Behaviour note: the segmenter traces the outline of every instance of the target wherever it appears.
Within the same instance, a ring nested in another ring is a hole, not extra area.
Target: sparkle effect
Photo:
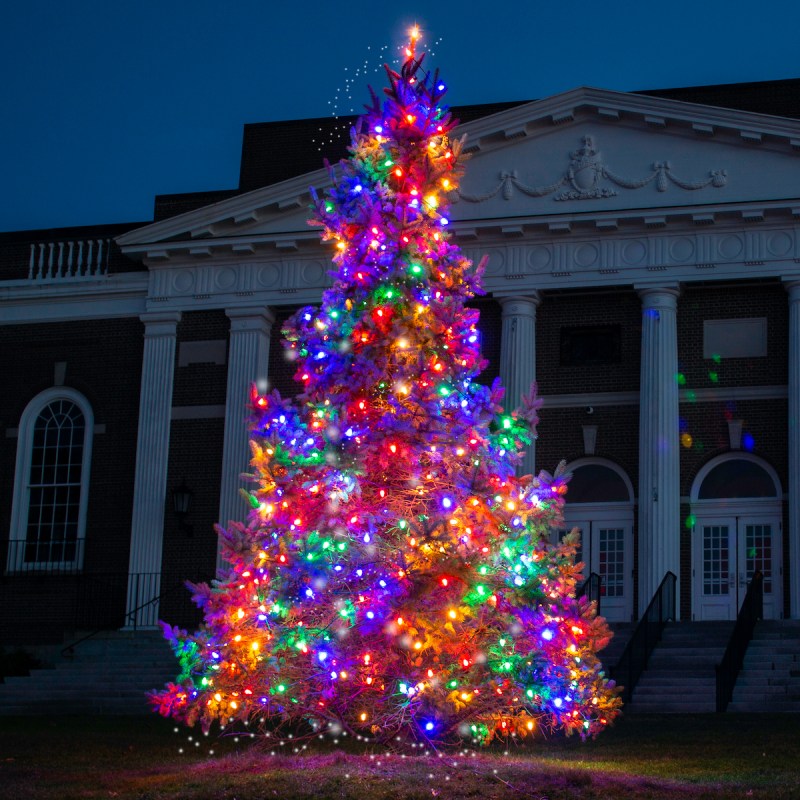
[[[331,172],[333,188],[314,198],[314,220],[334,249],[335,281],[319,308],[302,308],[283,329],[288,355],[295,360],[303,392],[294,402],[252,390],[252,443],[254,479],[248,521],[219,531],[230,570],[222,581],[192,587],[206,621],[195,635],[164,626],[182,666],[177,681],[151,697],[158,711],[190,724],[239,720],[271,727],[281,722],[315,732],[331,729],[386,742],[400,738],[439,742],[528,735],[541,727],[594,736],[616,717],[621,702],[596,656],[612,634],[591,603],[573,598],[581,567],[575,563],[577,532],[551,545],[548,531],[561,525],[567,475],[515,476],[524,447],[534,439],[540,403],[533,390],[514,413],[503,412],[500,382],[488,389],[474,380],[483,368],[476,313],[464,304],[481,291],[482,263],[475,268],[448,239],[448,194],[456,188],[462,171],[462,142],[450,136],[455,123],[442,104],[446,84],[423,69],[413,32],[399,73],[388,67],[389,85],[354,127],[349,159]]]

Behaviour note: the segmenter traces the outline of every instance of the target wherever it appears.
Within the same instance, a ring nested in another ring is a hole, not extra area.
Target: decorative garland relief
[[[461,191],[454,192],[454,199],[477,203],[491,199],[502,192],[503,200],[511,200],[514,188],[531,197],[541,197],[553,194],[563,187],[568,187],[554,195],[554,201],[596,199],[617,196],[616,189],[601,185],[603,178],[624,189],[641,189],[654,181],[658,192],[666,192],[670,182],[684,190],[693,191],[708,187],[721,188],[727,184],[727,171],[723,169],[709,170],[707,177],[697,181],[683,180],[673,173],[670,161],[654,161],[650,174],[636,180],[616,174],[603,161],[602,155],[595,145],[593,135],[583,136],[581,147],[570,153],[571,160],[568,169],[560,179],[548,185],[536,187],[528,186],[519,179],[516,170],[502,171],[499,176],[500,182],[493,191],[480,195],[471,195]]]

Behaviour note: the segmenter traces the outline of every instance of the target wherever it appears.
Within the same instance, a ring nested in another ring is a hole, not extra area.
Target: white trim
[[[780,504],[782,497],[781,483],[777,473],[771,465],[763,459],[750,453],[739,451],[735,451],[716,456],[708,461],[698,472],[692,484],[689,500],[692,505],[697,504],[700,508],[708,505],[719,504],[719,499],[703,500],[698,499],[699,490],[702,484],[711,471],[724,462],[734,460],[742,460],[751,462],[762,468],[772,480],[776,490],[774,498],[746,498],[746,505],[752,506],[760,501],[768,500]],[[733,498],[734,503],[745,498]],[[725,503],[731,503],[727,499]]]
[[[33,435],[35,423],[43,409],[52,402],[59,400],[67,400],[75,404],[84,416],[85,424],[77,537],[75,561],[58,564],[51,562],[41,562],[48,569],[61,567],[82,568],[83,549],[80,543],[84,540],[87,513],[94,425],[93,411],[87,399],[80,393],[68,387],[60,386],[50,388],[38,394],[28,403],[20,418],[9,540],[25,540],[29,505],[29,479],[31,464]],[[22,550],[9,549],[7,568],[9,572],[20,571],[23,565]]]
[[[85,281],[81,280],[58,283],[43,283],[30,280],[20,281],[4,281],[0,283],[0,325],[18,324],[129,317],[138,316],[145,311],[148,290],[149,274],[144,270],[138,272]]]
[[[542,396],[543,408],[595,407],[608,406],[639,405],[639,392],[634,390],[629,392],[610,392],[557,394]]]
[[[771,385],[769,386],[746,386],[712,387],[693,390],[685,388],[679,392],[679,402],[685,403],[758,400],[780,400],[788,398],[788,387],[784,385]],[[636,391],[622,392],[571,393],[546,395],[541,397],[544,408],[564,408],[583,407],[588,408],[612,406],[639,405],[640,393]]]
[[[613,621],[628,621],[632,619],[634,591],[633,573],[634,555],[633,538],[634,516],[634,496],[633,485],[627,474],[619,465],[605,458],[585,456],[576,460],[567,465],[567,471],[572,472],[583,467],[596,465],[608,468],[622,479],[628,491],[629,501],[581,503],[570,503],[568,490],[564,514],[565,523],[568,529],[582,522],[588,522],[591,528],[598,522],[598,533],[602,525],[621,527],[624,532],[624,551],[623,574],[624,586],[621,604],[618,598],[606,598],[601,603],[600,613],[606,616],[609,609]],[[583,542],[582,557],[586,565],[586,574],[595,569],[600,572],[600,565],[591,563],[597,554],[594,548],[599,547],[599,539],[590,543]]]
[[[171,420],[189,420],[219,418],[225,418],[226,405],[223,404],[219,405],[207,405],[173,406],[171,409]]]
[[[681,390],[679,394],[680,402],[717,402],[729,400],[737,401],[754,400],[769,400],[786,399],[788,395],[788,387],[784,385],[774,385],[772,386],[740,386],[703,388],[694,390],[688,389]]]
[[[703,555],[701,529],[704,525],[728,523],[766,523],[774,526],[773,531],[772,579],[773,591],[769,599],[769,607],[765,606],[766,619],[783,617],[783,551],[781,531],[783,497],[781,483],[776,471],[764,459],[746,452],[734,451],[719,455],[709,460],[698,472],[692,484],[689,500],[693,523],[691,532],[692,594],[692,617],[705,619],[703,594]],[[773,483],[776,494],[772,497],[698,499],[699,490],[711,471],[721,464],[732,460],[744,460],[759,466],[768,474]],[[718,613],[727,613],[730,618],[735,618],[738,608],[722,602],[726,595],[720,595],[720,602],[716,607],[723,609]],[[735,581],[740,580],[739,576],[734,576]]]

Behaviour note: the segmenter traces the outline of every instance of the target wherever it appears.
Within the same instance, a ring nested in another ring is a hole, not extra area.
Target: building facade
[[[487,256],[486,297],[476,299],[488,367],[481,380],[502,377],[511,409],[535,379],[544,402],[536,447],[526,456],[525,470],[553,469],[563,458],[572,472],[565,524],[582,529],[582,561],[603,579],[602,611],[612,622],[638,619],[667,572],[677,575],[682,619],[733,619],[755,570],[763,572],[766,617],[800,617],[800,121],[800,81],[781,82],[629,94],[582,88],[537,102],[465,109],[460,129],[472,158],[452,208],[452,235],[471,259]],[[246,126],[239,190],[159,198],[153,223],[7,234],[0,237],[0,355],[5,387],[0,400],[0,602],[0,643],[21,644],[60,640],[68,632],[96,625],[150,627],[160,618],[192,625],[182,581],[212,578],[217,568],[216,522],[244,518],[248,510],[238,491],[248,464],[246,396],[252,381],[293,395],[292,369],[280,347],[281,324],[297,307],[318,303],[329,282],[329,253],[307,222],[308,187],[326,188],[328,172],[308,168],[322,158],[309,143],[310,122]]]

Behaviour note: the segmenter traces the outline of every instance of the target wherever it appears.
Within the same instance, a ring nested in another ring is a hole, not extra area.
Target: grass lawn
[[[414,800],[425,798],[493,800],[530,797],[539,800],[639,800],[651,798],[786,800],[800,798],[800,715],[733,715],[635,716],[624,718],[594,742],[558,739],[515,748],[506,756],[501,749],[464,754],[400,755],[348,743],[346,752],[329,743],[309,743],[307,750],[295,754],[290,746],[263,749],[241,738],[204,736],[188,730],[156,717],[104,717],[0,718],[0,797],[16,800],[55,800],[107,798],[122,800],[155,800],[160,797],[199,800],[313,799]]]

